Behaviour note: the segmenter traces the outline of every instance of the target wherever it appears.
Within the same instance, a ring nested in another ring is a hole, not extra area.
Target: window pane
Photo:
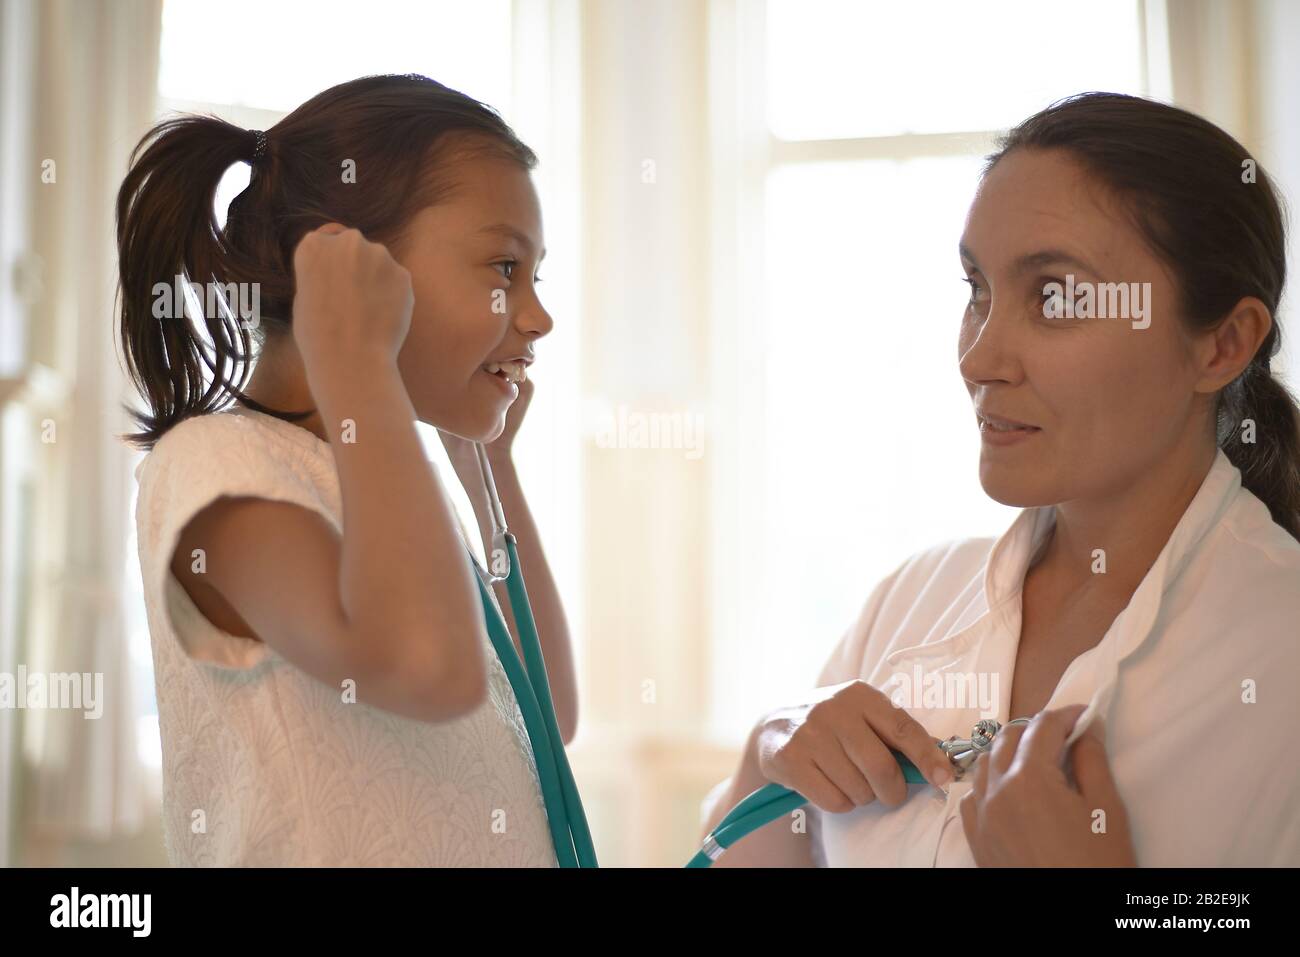
[[[260,0],[226,0],[218,7],[205,0],[165,0],[160,67],[160,93],[165,99],[249,106],[287,112],[330,86],[368,74],[419,72],[501,109],[506,108],[511,86],[511,24],[509,0],[424,0],[418,4],[393,0],[368,0],[360,6],[350,0],[272,1]]]
[[[776,169],[766,180],[765,367],[761,376],[764,452],[748,470],[763,506],[752,510],[762,544],[746,563],[753,596],[750,618],[737,632],[743,645],[727,655],[726,680],[717,683],[714,716],[721,730],[741,736],[758,710],[811,687],[834,642],[855,619],[871,588],[912,553],[956,538],[999,534],[1017,512],[988,499],[978,481],[979,434],[957,363],[957,335],[967,293],[956,249],[982,160],[973,157],[795,165]]]
[[[1042,3],[1038,0],[1002,0],[998,3],[973,4],[966,0],[927,0],[915,3],[863,3],[858,0],[767,0],[768,123],[778,138],[797,140],[1004,129],[1061,97],[1089,90],[1142,93],[1138,6],[1133,0]]]

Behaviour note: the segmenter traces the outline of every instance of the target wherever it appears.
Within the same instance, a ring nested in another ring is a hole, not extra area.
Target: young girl
[[[492,109],[422,76],[379,76],[342,84],[316,96],[263,134],[205,116],[160,123],[141,142],[118,198],[122,344],[130,373],[147,403],[132,441],[151,450],[137,469],[139,548],[152,642],[164,762],[164,830],[169,858],[176,865],[389,865],[554,866],[556,862],[533,756],[515,696],[489,641],[467,545],[416,432],[416,419],[437,426],[484,530],[491,528],[472,443],[484,442],[528,579],[562,739],[568,742],[576,725],[575,681],[568,633],[558,595],[511,460],[511,444],[532,393],[525,371],[552,322],[537,296],[537,270],[544,253],[540,208],[529,174],[537,159]],[[251,184],[232,202],[225,230],[216,227],[212,207],[216,187],[230,164],[250,162]],[[187,279],[203,291],[203,337],[171,291]]]

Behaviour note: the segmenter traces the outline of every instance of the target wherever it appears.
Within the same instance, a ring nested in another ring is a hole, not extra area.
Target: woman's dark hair
[[[264,133],[266,143],[255,159],[256,134],[212,116],[186,115],[159,123],[137,143],[118,195],[116,213],[121,308],[120,338],[129,374],[149,406],[146,411],[128,410],[141,430],[124,438],[147,449],[183,418],[219,411],[232,398],[282,419],[300,420],[312,412],[284,412],[261,406],[242,392],[252,365],[254,336],[262,344],[267,331],[288,330],[294,293],[293,254],[301,237],[329,221],[357,229],[369,240],[394,246],[417,211],[445,199],[456,185],[439,172],[449,158],[473,151],[503,156],[531,170],[538,160],[494,110],[466,95],[419,75],[365,77],[335,86],[313,97]],[[158,319],[157,284],[180,290],[177,276],[215,291],[215,309],[203,309],[204,338],[176,302]],[[242,160],[253,165],[249,186],[231,202],[224,230],[218,227],[214,207],[216,188],[231,165]],[[259,292],[258,323],[241,320],[239,300],[231,301],[232,282]]]
[[[1180,313],[1191,330],[1214,329],[1244,296],[1258,297],[1273,316],[1272,328],[1243,373],[1218,394],[1215,426],[1218,445],[1241,472],[1243,485],[1267,505],[1274,521],[1300,540],[1300,412],[1292,395],[1270,370],[1270,361],[1282,345],[1277,313],[1286,275],[1284,214],[1275,188],[1241,144],[1217,126],[1188,111],[1140,97],[1105,93],[1087,93],[1064,99],[1025,120],[1004,136],[985,166],[985,174],[1012,150],[1065,150],[1127,206],[1146,242],[1171,270],[1181,294]],[[1242,442],[1243,420],[1255,421],[1255,442]]]

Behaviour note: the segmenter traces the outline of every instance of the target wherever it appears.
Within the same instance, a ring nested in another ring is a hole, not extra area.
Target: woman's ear
[[[1210,393],[1218,391],[1236,379],[1256,355],[1260,346],[1271,330],[1273,321],[1270,311],[1261,300],[1253,296],[1242,298],[1219,324],[1204,337],[1198,348],[1198,358],[1202,361],[1201,376],[1196,385],[1198,391]]]

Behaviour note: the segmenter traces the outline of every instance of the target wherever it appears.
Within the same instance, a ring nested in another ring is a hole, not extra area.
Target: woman
[[[1300,414],[1268,364],[1281,345],[1276,315],[1285,277],[1285,233],[1275,189],[1242,147],[1222,130],[1183,110],[1129,96],[1089,93],[1053,105],[1012,130],[987,165],[959,247],[971,297],[959,328],[959,363],[981,430],[980,482],[992,499],[1025,508],[1002,538],[953,542],[912,557],[877,587],[821,672],[820,688],[801,703],[766,714],[754,726],[738,773],[715,793],[708,828],[742,796],[772,780],[810,798],[811,829],[779,819],[734,846],[718,864],[1203,866],[1300,864],[1300,792],[1291,738],[1300,718],[1300,702],[1289,683],[1300,673]],[[996,687],[996,719],[1033,718],[998,733],[991,751],[951,786],[935,740],[967,735],[985,714],[967,688]],[[889,748],[907,753],[933,785],[906,785]]]

